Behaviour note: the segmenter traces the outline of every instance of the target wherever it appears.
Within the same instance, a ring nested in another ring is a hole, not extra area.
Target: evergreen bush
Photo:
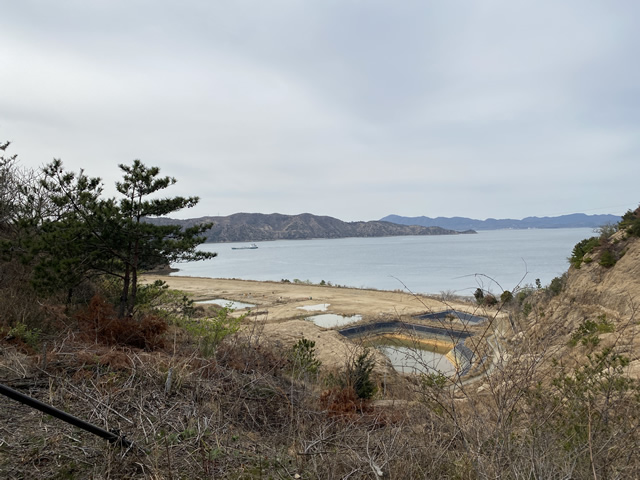
[[[569,259],[570,264],[576,268],[580,268],[581,265],[585,256],[591,252],[594,248],[600,244],[600,239],[597,237],[590,237],[590,238],[582,240],[575,245],[573,249],[571,257]]]
[[[616,263],[617,259],[614,253],[609,249],[606,249],[602,252],[599,264],[604,267],[609,268],[613,267]]]

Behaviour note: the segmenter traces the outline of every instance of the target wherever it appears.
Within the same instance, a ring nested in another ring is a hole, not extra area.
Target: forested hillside
[[[239,213],[228,216],[220,217],[207,217],[185,220],[160,219],[155,218],[148,221],[158,224],[168,223],[191,226],[204,222],[213,222],[213,227],[205,234],[208,242],[252,242],[272,240],[283,240],[325,238],[371,237],[414,235],[454,235],[460,233],[454,230],[437,227],[426,227],[394,224],[390,222],[379,221],[359,222],[344,222],[333,217],[312,215],[307,213],[298,215],[266,214],[247,213]]]

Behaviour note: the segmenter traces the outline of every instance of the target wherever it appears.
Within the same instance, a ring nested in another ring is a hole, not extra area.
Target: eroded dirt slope
[[[567,273],[566,283],[561,293],[552,298],[541,298],[535,303],[536,311],[529,319],[531,331],[539,333],[539,337],[548,338],[555,348],[553,355],[556,359],[576,359],[606,346],[613,346],[631,359],[629,370],[631,375],[640,378],[640,338],[638,324],[640,320],[640,239],[636,237],[625,238],[621,231],[614,238],[610,246],[619,258],[614,266],[607,268],[599,264],[603,250],[597,249],[589,255],[590,261],[583,263],[579,268],[571,267]],[[597,332],[600,340],[597,346],[587,345],[580,341],[574,346],[570,345],[572,337],[579,335],[581,327],[590,321],[602,325],[608,324],[614,331]]]

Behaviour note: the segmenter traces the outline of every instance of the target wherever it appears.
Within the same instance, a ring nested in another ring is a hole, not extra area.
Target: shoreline
[[[397,318],[453,308],[457,310],[468,311],[476,306],[470,303],[458,300],[444,301],[433,296],[414,294],[398,290],[381,290],[369,288],[341,287],[314,284],[248,280],[185,276],[175,276],[155,273],[142,275],[141,280],[144,284],[162,279],[170,288],[182,291],[190,296],[195,302],[216,299],[221,299],[253,304],[256,309],[268,314],[269,322],[303,318],[310,313],[299,308],[323,304],[329,304],[326,311],[322,312],[343,315],[361,314],[364,321]]]

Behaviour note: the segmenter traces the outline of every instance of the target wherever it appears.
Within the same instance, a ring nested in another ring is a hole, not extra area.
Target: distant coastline
[[[227,216],[204,217],[182,220],[163,218],[146,219],[151,223],[160,224],[177,224],[187,228],[204,223],[212,223],[213,227],[205,233],[207,243],[255,242],[278,240],[332,239],[406,236],[474,234],[473,230],[458,231],[437,226],[404,225],[383,221],[373,221],[345,222],[329,216],[319,216],[306,213],[297,215],[246,213],[239,213]]]
[[[613,215],[588,215],[580,213],[555,217],[528,217],[521,220],[513,219],[492,219],[480,220],[463,217],[405,217],[397,215],[389,215],[377,221],[365,221],[345,222],[334,217],[313,215],[308,213],[296,215],[249,213],[238,213],[227,216],[210,216],[180,220],[168,218],[150,218],[146,220],[155,224],[178,224],[185,228],[204,223],[212,223],[213,227],[205,233],[206,243],[223,243],[258,242],[280,240],[334,239],[349,238],[364,238],[406,236],[474,234],[482,230],[523,229],[594,228],[609,224],[614,224],[620,221],[621,217]]]
[[[459,231],[468,229],[477,230],[526,229],[573,228],[597,228],[609,224],[616,224],[621,220],[620,216],[607,214],[601,215],[588,215],[581,213],[552,217],[527,217],[523,219],[499,219],[489,218],[485,220],[481,220],[464,217],[440,217],[432,218],[423,216],[415,217],[406,217],[398,215],[388,215],[380,220],[402,225],[429,226],[435,225],[445,228]]]

